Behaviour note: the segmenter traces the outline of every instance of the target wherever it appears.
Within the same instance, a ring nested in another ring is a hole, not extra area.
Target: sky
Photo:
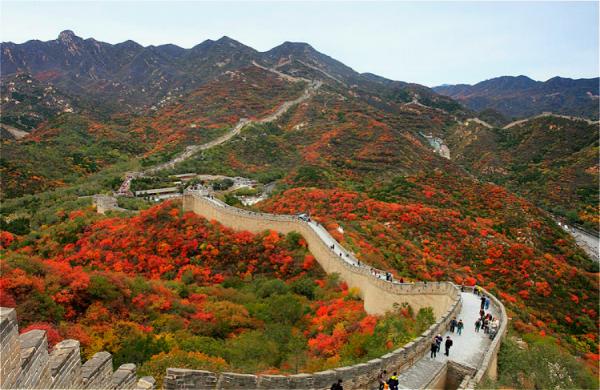
[[[433,86],[442,84],[473,83],[503,75],[525,75],[537,80],[546,80],[555,76],[578,78],[599,77],[598,2],[347,2],[339,1],[271,2],[261,1],[229,2],[121,1],[33,2],[0,0],[1,41],[24,42],[31,39],[54,40],[62,30],[73,30],[78,36],[116,43],[131,39],[143,45],[156,45],[170,43],[189,48],[207,39],[216,39],[226,35],[260,51],[265,51],[286,41],[301,41],[361,72],[371,72],[388,78]]]

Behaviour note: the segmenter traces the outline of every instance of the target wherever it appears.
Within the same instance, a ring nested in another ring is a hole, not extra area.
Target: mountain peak
[[[65,42],[69,42],[74,40],[76,38],[80,38],[71,30],[63,30],[58,36],[58,40]]]
[[[310,44],[303,42],[296,42],[286,41],[278,47],[283,48],[296,50],[313,51],[315,51],[315,50]]]
[[[222,45],[228,45],[234,47],[238,47],[243,45],[239,42],[227,36],[222,36],[221,38],[215,41],[214,42],[214,43]]]

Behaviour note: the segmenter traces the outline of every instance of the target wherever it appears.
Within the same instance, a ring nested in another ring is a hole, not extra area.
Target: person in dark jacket
[[[338,381],[331,386],[330,390],[343,390],[342,379],[338,379]]]
[[[450,332],[453,333],[454,333],[454,331],[457,325],[456,317],[453,317],[450,323]]]
[[[483,296],[481,298],[481,305],[480,307],[482,310],[486,308],[485,307],[486,298],[487,297]]]
[[[388,382],[387,382],[390,388],[390,390],[398,390],[399,381],[398,379],[397,372],[394,372],[392,376],[388,379]]]
[[[449,335],[447,337],[445,343],[445,355],[448,356],[449,356],[449,352],[451,347],[453,344],[453,342]]]
[[[432,338],[431,347],[430,357],[432,358],[436,358],[436,356],[438,348],[437,337]]]
[[[378,376],[379,388],[379,390],[383,390],[385,386],[387,374],[387,372],[386,370],[382,370]]]
[[[458,335],[461,335],[462,333],[463,327],[464,329],[464,324],[461,318],[457,324],[457,331]]]
[[[442,340],[443,342],[443,338],[440,333],[435,337],[437,346],[437,352],[440,352],[441,346]]]

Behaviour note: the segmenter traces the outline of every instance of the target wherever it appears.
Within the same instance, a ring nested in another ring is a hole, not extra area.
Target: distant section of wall
[[[395,304],[408,303],[416,311],[422,308],[429,307],[433,308],[436,318],[440,319],[444,314],[460,296],[460,292],[452,283],[446,282],[420,283],[391,283],[373,276],[368,266],[357,267],[341,259],[306,222],[292,216],[255,213],[233,207],[225,206],[196,194],[186,193],[183,197],[183,207],[185,211],[192,211],[209,219],[213,219],[228,227],[257,233],[267,230],[274,230],[284,234],[292,232],[299,232],[307,242],[309,249],[326,273],[338,273],[343,281],[349,286],[360,290],[366,312],[373,314],[383,314],[393,308]]]
[[[46,332],[42,330],[33,330],[19,335],[16,312],[14,308],[8,308],[0,307],[0,389],[7,389],[154,389],[154,380],[150,378],[143,378],[137,381],[135,364],[123,364],[114,373],[112,367],[112,356],[107,352],[98,352],[89,360],[82,364],[80,353],[79,341],[73,340],[64,340],[54,346],[49,354]]]

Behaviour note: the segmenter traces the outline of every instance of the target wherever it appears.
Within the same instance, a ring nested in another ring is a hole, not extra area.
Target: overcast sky
[[[60,31],[70,29],[82,37],[113,43],[131,39],[145,45],[172,43],[188,48],[207,39],[216,39],[226,35],[258,50],[265,51],[285,41],[303,41],[360,72],[371,72],[393,79],[420,83],[431,86],[447,83],[473,83],[502,75],[525,75],[538,80],[545,80],[557,75],[571,78],[597,77],[599,72],[598,57],[598,2],[554,2],[511,3],[503,2],[254,2],[102,2],[31,2],[1,0],[1,40],[21,43],[30,39],[50,40],[56,38]]]

